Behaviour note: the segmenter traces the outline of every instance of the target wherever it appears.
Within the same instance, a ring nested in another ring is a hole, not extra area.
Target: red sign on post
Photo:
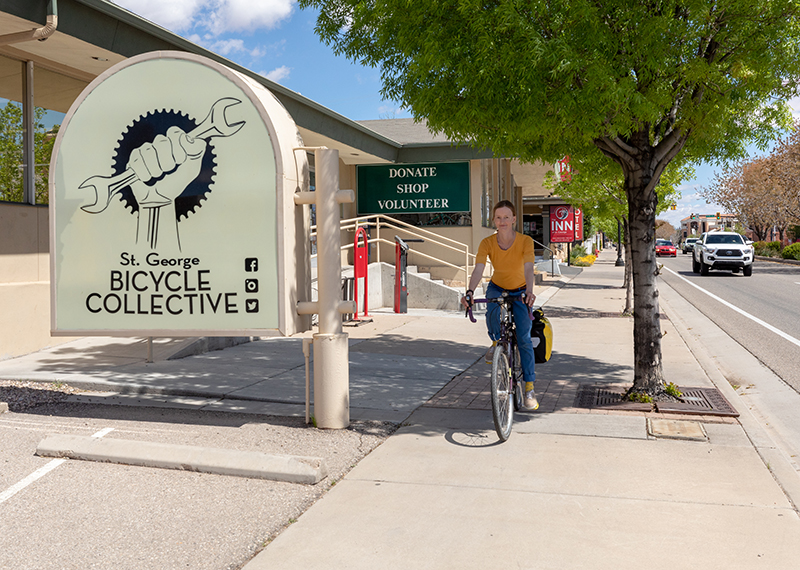
[[[550,241],[553,243],[570,243],[574,241],[576,233],[575,226],[575,218],[572,206],[560,205],[560,206],[550,206]]]
[[[583,211],[579,208],[574,208],[574,241],[583,241]]]

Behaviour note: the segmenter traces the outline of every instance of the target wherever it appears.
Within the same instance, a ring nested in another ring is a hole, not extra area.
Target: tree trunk
[[[623,219],[624,245],[625,278],[626,298],[623,314],[628,315],[633,315],[633,293],[634,287],[632,269],[631,244],[630,233],[627,217]]]
[[[655,169],[646,158],[638,161],[637,168],[625,169],[625,183],[629,209],[628,220],[631,248],[631,269],[633,274],[634,292],[634,381],[632,391],[645,392],[650,395],[657,395],[664,392],[664,382],[661,349],[660,311],[657,284],[657,263],[654,244],[657,197],[654,188],[655,184],[651,184]]]

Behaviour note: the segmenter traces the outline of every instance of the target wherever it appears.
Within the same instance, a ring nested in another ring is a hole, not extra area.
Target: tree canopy
[[[748,141],[764,143],[773,137],[776,126],[784,126],[787,115],[783,101],[795,93],[800,66],[796,1],[708,0],[636,2],[613,0],[600,4],[590,0],[552,1],[508,0],[381,0],[300,0],[300,5],[320,8],[316,31],[336,52],[381,69],[384,95],[408,106],[416,118],[426,118],[430,127],[457,140],[472,141],[500,154],[553,161],[588,143],[616,147],[630,135],[643,129],[663,160],[678,152],[683,142],[691,158],[728,158],[741,154]]]
[[[684,161],[725,160],[741,155],[752,141],[763,146],[791,122],[785,101],[797,94],[800,77],[800,30],[796,0],[655,0],[651,2],[567,0],[300,0],[301,7],[319,7],[316,31],[337,52],[380,69],[384,95],[409,107],[416,118],[426,118],[429,128],[501,155],[552,162],[593,145],[622,168],[628,208],[634,290],[634,390],[659,395],[664,387],[654,239],[658,199],[655,189],[666,166],[682,152]]]

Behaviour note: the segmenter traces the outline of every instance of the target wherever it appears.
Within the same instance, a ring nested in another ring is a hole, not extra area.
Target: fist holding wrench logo
[[[197,176],[200,172],[202,160],[207,144],[205,140],[198,138],[190,138],[180,127],[170,127],[165,135],[157,135],[152,143],[147,143],[134,150],[131,154],[127,167],[136,174],[136,178],[129,186],[141,208],[156,208],[171,204]]]

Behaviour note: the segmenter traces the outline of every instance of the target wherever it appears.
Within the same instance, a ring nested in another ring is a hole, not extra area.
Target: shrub
[[[783,259],[789,259],[800,260],[800,242],[792,244],[783,249],[782,254]]]
[[[770,242],[758,241],[753,243],[754,250],[754,254],[758,256],[771,257],[780,257],[780,242],[776,241]]]
[[[577,257],[572,260],[572,265],[577,266],[592,266],[596,259],[596,255],[584,255],[586,256]]]
[[[588,251],[582,246],[578,245],[573,247],[570,253],[570,258],[575,259],[586,256]]]

